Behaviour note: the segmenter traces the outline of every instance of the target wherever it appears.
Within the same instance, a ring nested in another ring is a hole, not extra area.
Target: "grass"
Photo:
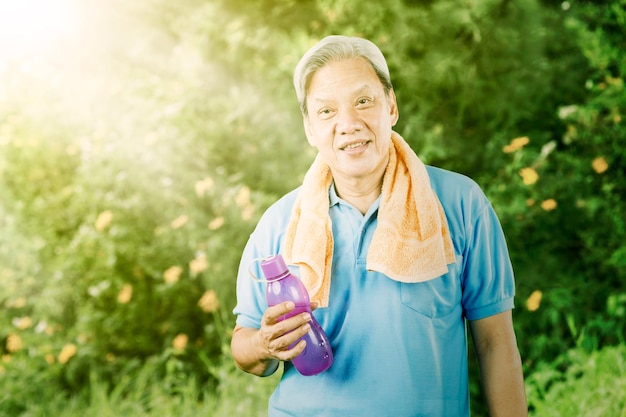
[[[268,399],[279,379],[279,375],[261,378],[246,374],[236,368],[230,357],[226,353],[222,365],[213,371],[221,382],[217,390],[210,392],[199,386],[190,378],[180,383],[174,391],[154,375],[153,368],[147,366],[131,375],[120,375],[119,381],[112,387],[92,376],[87,386],[72,396],[63,395],[54,391],[54,384],[33,389],[24,385],[32,382],[20,381],[15,378],[8,380],[0,375],[0,385],[6,388],[10,383],[11,390],[0,392],[0,417],[117,417],[125,415],[136,417],[194,417],[201,416],[224,417],[240,416],[245,417],[266,417]],[[619,345],[588,353],[581,349],[571,350],[554,363],[546,363],[526,379],[526,385],[531,417],[568,417],[575,416],[596,417],[626,417],[626,345]],[[10,395],[19,391],[20,384],[31,393],[30,398],[21,401],[19,413],[9,407]]]
[[[259,378],[236,369],[230,358],[225,357],[222,367],[216,369],[221,383],[216,391],[208,392],[197,384],[190,378],[181,382],[174,391],[154,376],[153,368],[148,366],[131,375],[121,375],[116,385],[112,388],[92,375],[88,385],[82,390],[69,397],[60,393],[50,392],[56,388],[50,385],[47,391],[21,400],[18,408],[11,405],[10,393],[0,391],[0,417],[117,417],[121,416],[146,417],[194,417],[201,416],[224,417],[240,416],[245,417],[267,417],[267,401],[278,380],[278,375],[266,378]],[[0,384],[12,384],[12,392],[15,393],[20,385],[27,382],[14,379],[8,382],[5,378]]]
[[[612,347],[607,347],[589,354],[580,349],[570,351],[559,360],[554,363],[545,365],[528,378],[526,384],[528,397],[531,408],[530,417],[570,417],[574,416],[597,417],[626,417],[626,344]]]

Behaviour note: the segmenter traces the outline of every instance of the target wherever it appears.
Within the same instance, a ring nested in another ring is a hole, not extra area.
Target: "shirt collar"
[[[330,186],[329,189],[329,199],[330,207],[339,204],[341,200],[339,196],[337,195],[334,184],[334,181],[332,181]]]
[[[340,204],[343,200],[337,195],[336,190],[334,184],[333,180],[329,189],[329,199],[330,207]],[[378,211],[380,205],[381,195],[379,195],[375,202],[374,202],[365,215],[366,218],[371,216],[374,213]]]

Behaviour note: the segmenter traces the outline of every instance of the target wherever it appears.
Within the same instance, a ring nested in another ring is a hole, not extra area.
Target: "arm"
[[[278,367],[279,361],[291,360],[302,353],[306,345],[306,341],[300,340],[292,349],[288,347],[310,330],[310,315],[306,313],[299,314],[280,322],[278,318],[293,310],[296,306],[291,302],[285,302],[267,309],[263,315],[260,329],[239,326],[235,327],[231,343],[231,349],[235,362],[240,369],[259,376],[268,376],[274,373]]]
[[[513,328],[511,310],[503,312],[480,320],[470,321],[470,326],[480,367],[484,393],[487,401],[490,417],[524,417],[528,416],[521,361]]]

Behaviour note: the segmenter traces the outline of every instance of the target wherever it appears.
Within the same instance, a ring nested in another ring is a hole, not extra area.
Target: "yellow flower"
[[[27,303],[26,299],[24,297],[20,297],[12,301],[8,304],[9,307],[19,309],[25,307]]]
[[[531,293],[530,297],[526,300],[527,308],[530,312],[535,311],[539,309],[542,297],[542,292],[538,290],[536,290]]]
[[[536,183],[539,178],[539,176],[535,169],[534,169],[530,167],[525,167],[525,168],[520,169],[519,174],[522,178],[524,184],[527,185],[531,185],[535,183]]]
[[[189,263],[189,268],[191,272],[191,274],[195,276],[196,275],[204,271],[208,268],[208,262],[205,256],[203,255],[199,255]]]
[[[182,267],[178,266],[173,266],[169,268],[163,273],[163,275],[164,281],[169,284],[173,284],[179,281],[181,275],[183,271]]]
[[[113,214],[110,210],[106,210],[99,214],[99,215],[95,223],[95,226],[96,230],[100,232],[107,228],[111,223],[113,219]]]
[[[592,167],[596,173],[601,174],[605,172],[609,167],[608,163],[607,162],[603,156],[595,158],[592,162]]]
[[[216,292],[213,290],[207,290],[198,302],[198,306],[206,313],[211,313],[216,311],[219,307],[219,301]]]
[[[550,211],[555,209],[557,206],[557,202],[553,199],[547,199],[541,203],[541,208],[546,211]]]
[[[58,362],[61,364],[66,364],[72,357],[76,355],[77,351],[77,346],[71,343],[64,346],[58,356]]]
[[[16,352],[22,349],[23,348],[23,344],[22,340],[20,336],[16,334],[9,334],[6,341],[6,348],[7,352],[12,353]]]
[[[217,217],[210,222],[209,222],[208,226],[209,230],[216,230],[223,226],[224,222],[225,224],[225,220],[224,218],[220,216],[221,217]]]
[[[249,188],[247,186],[243,186],[236,195],[235,200],[236,205],[241,208],[242,207],[248,206],[250,203],[250,197],[251,193]]]
[[[21,330],[24,330],[29,328],[32,326],[33,322],[31,318],[26,316],[26,317],[19,318],[15,318],[12,322],[15,327]]]
[[[195,190],[196,194],[198,197],[202,197],[204,195],[213,188],[214,184],[214,182],[212,178],[208,177],[204,179],[196,182],[195,185]]]
[[[503,152],[506,153],[511,153],[521,149],[530,142],[528,137],[517,137],[519,138],[512,139],[512,141],[507,145],[503,147]]]
[[[133,290],[133,286],[130,284],[125,284],[119,293],[117,298],[118,302],[122,304],[126,304],[129,303],[132,298]]]
[[[249,205],[243,207],[241,211],[242,220],[247,221],[251,219],[253,217],[255,210],[254,206],[250,204],[247,204]]]
[[[181,350],[181,351],[185,349],[188,343],[188,337],[186,334],[180,333],[182,334],[179,334],[173,339],[172,344],[173,348],[177,350]]]
[[[55,363],[55,358],[53,354],[51,353],[47,353],[44,358],[45,358],[46,362],[51,365]]]
[[[172,221],[170,225],[172,229],[176,229],[180,228],[186,224],[189,220],[189,217],[186,215],[181,215]]]

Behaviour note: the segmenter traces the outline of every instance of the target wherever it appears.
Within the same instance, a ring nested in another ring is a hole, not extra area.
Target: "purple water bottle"
[[[304,351],[292,361],[297,370],[304,376],[316,375],[328,369],[333,364],[333,354],[326,334],[323,329],[312,314],[309,295],[304,285],[299,278],[291,274],[281,255],[275,255],[261,260],[261,267],[267,280],[267,289],[266,294],[268,305],[273,306],[286,301],[293,301],[296,308],[289,313],[279,318],[280,321],[306,311],[311,315],[310,328],[309,332],[296,341],[294,345],[300,340],[306,340],[306,346]]]

